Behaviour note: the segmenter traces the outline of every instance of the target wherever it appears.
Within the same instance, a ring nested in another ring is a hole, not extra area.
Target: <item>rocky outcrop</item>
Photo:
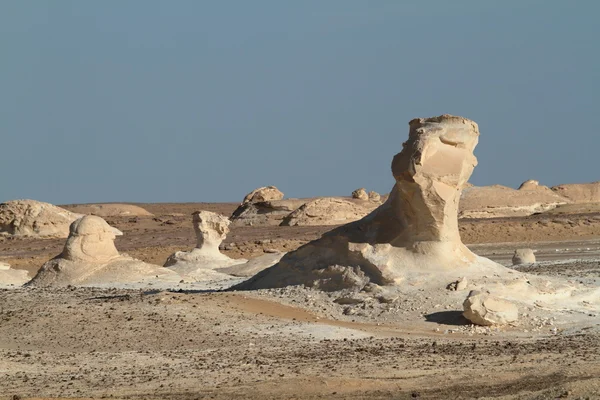
[[[471,291],[463,304],[464,311],[463,315],[474,324],[485,326],[507,324],[518,320],[518,309],[516,305],[510,302],[481,291]]]
[[[566,198],[575,204],[596,203],[600,203],[600,181],[598,182],[580,184],[566,184],[555,186],[551,188],[556,194]]]
[[[285,217],[308,201],[305,199],[288,199],[286,200],[277,200],[260,202],[254,203],[248,202],[239,206],[232,214],[231,219],[233,226],[277,226],[281,224]]]
[[[283,253],[267,254],[249,261],[245,259],[233,259],[221,253],[219,247],[229,231],[230,220],[222,215],[207,211],[198,211],[193,214],[193,224],[197,240],[196,248],[188,252],[179,251],[169,257],[164,266],[176,272],[186,280],[193,281],[198,281],[222,279],[229,279],[233,276],[249,276],[275,264],[282,257]]]
[[[140,216],[153,216],[153,214],[139,206],[128,204],[115,204],[88,204],[64,206],[64,208],[75,213],[87,215],[94,215],[102,217],[117,217]]]
[[[524,249],[516,249],[512,258],[512,264],[515,265],[527,264],[531,264],[536,262],[536,258],[533,250],[528,248]]]
[[[69,236],[61,254],[43,265],[35,276],[27,285],[34,286],[65,286],[69,285],[78,286],[117,286],[125,284],[142,284],[157,281],[178,282],[181,278],[175,273],[167,269],[140,261],[124,255],[120,255],[114,244],[115,236],[121,234],[118,230],[108,225],[102,218],[95,216],[84,216],[71,224]]]
[[[44,237],[67,237],[69,233],[69,227],[72,222],[81,217],[80,215],[55,206],[51,204],[32,200],[14,200],[0,204],[0,234],[13,236]]]
[[[459,212],[459,218],[488,218],[507,217],[526,216],[550,210],[562,204],[567,204],[569,200],[553,192],[550,188],[540,185],[537,181],[529,180],[520,185],[518,190],[499,185],[479,187],[472,186],[464,189],[460,199]]]
[[[352,192],[352,198],[354,199],[363,200],[365,201],[369,200],[369,196],[365,188],[359,188]]]
[[[318,198],[304,204],[284,218],[281,223],[281,226],[303,226],[326,225],[339,225],[358,220],[373,211],[380,204],[378,203],[361,200],[356,200],[336,198]]]
[[[27,271],[23,270],[12,269],[9,265],[3,262],[0,262],[0,288],[5,288],[9,287],[20,286],[26,283],[29,279]]]
[[[274,186],[268,186],[264,187],[258,188],[247,194],[243,200],[241,205],[248,203],[254,203],[272,201],[281,200],[284,198],[284,194],[278,189]]]

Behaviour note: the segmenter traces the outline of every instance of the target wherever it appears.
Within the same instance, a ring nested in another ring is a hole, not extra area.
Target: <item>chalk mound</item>
[[[531,264],[536,262],[534,251],[531,249],[527,248],[525,249],[517,249],[514,253],[512,259],[512,264],[515,265],[527,264]]]
[[[0,204],[0,233],[13,236],[46,237],[67,237],[69,233],[69,227],[72,222],[81,217],[80,214],[73,213],[64,209],[51,204],[32,200],[14,200]]]
[[[230,279],[234,276],[250,276],[276,263],[282,257],[283,253],[267,254],[249,261],[245,259],[233,259],[221,253],[219,247],[229,231],[230,220],[222,215],[207,211],[198,211],[193,214],[193,224],[197,240],[196,248],[188,252],[180,251],[175,253],[168,258],[164,266],[176,272],[187,280],[194,281],[219,280]]]
[[[464,289],[485,291],[504,300],[561,309],[569,307],[587,312],[598,309],[600,305],[600,288],[591,289],[556,279],[524,274],[473,254],[461,241],[458,228],[458,208],[461,191],[477,163],[473,151],[478,141],[479,131],[476,123],[461,117],[444,115],[437,117],[411,120],[408,140],[392,162],[392,172],[396,182],[386,202],[363,219],[340,227],[286,255],[276,264],[235,287],[237,289],[262,289],[301,285],[327,291],[343,291],[366,292],[369,285],[384,286],[405,296],[422,296],[443,293],[447,296],[460,296],[460,292],[447,290],[448,284],[464,280]]]
[[[49,286],[63,286],[72,285],[77,286],[114,285],[134,283],[146,283],[155,281],[178,282],[181,278],[175,273],[165,268],[145,263],[124,255],[120,255],[114,244],[114,239],[120,232],[106,223],[102,218],[95,216],[84,216],[71,224],[69,236],[62,253],[58,256],[44,264],[28,285],[44,287]]]
[[[552,187],[551,190],[557,194],[568,199],[575,204],[596,203],[600,203],[600,181],[596,182],[579,184],[565,184]]]
[[[320,198],[307,202],[285,217],[281,222],[281,226],[303,226],[326,225],[338,225],[358,220],[362,218],[374,210],[381,203],[368,201],[368,195],[366,200],[331,198]]]
[[[20,286],[26,283],[29,279],[27,271],[23,270],[12,269],[9,265],[3,262],[0,262],[0,288],[5,288],[9,287]]]
[[[78,214],[91,215],[95,215],[101,217],[144,216],[153,216],[153,214],[138,206],[127,204],[84,204],[80,205],[64,206],[69,210]]]
[[[526,216],[553,209],[559,205],[565,204],[570,202],[570,200],[559,195],[554,192],[548,187],[541,185],[536,181],[532,180],[528,180],[521,185],[518,190],[499,185],[479,187],[472,186],[464,189],[460,198],[459,213],[459,218],[489,218],[519,216]]]
[[[246,195],[241,204],[252,203],[281,200],[283,199],[284,195],[277,187],[273,186],[269,186],[265,187],[261,187],[254,190]]]
[[[289,199],[285,200],[276,200],[252,203],[248,202],[241,205],[235,210],[230,218],[232,222],[233,226],[277,226],[292,212],[304,204],[308,201],[304,199]]]

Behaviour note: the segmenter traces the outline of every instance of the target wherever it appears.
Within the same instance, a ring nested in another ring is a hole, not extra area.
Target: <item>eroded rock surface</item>
[[[513,189],[505,186],[497,185],[478,187],[472,186],[464,189],[460,201],[459,218],[490,218],[520,216],[526,216],[545,211],[550,210],[560,205],[569,203],[570,200],[557,194],[547,187],[539,184],[537,181],[529,180],[520,185],[518,190]]]
[[[463,304],[464,310],[463,315],[474,324],[483,326],[498,325],[504,325],[518,320],[518,307],[514,304],[506,300],[493,296],[488,293],[477,291],[471,291]]]
[[[512,260],[513,265],[530,264],[534,263],[536,262],[536,258],[533,250],[528,248],[526,249],[519,249],[515,250]]]
[[[83,215],[74,213],[48,203],[41,202],[33,200],[14,200],[0,204],[0,233],[13,236],[46,237],[67,237],[69,233],[69,227],[71,223]]]
[[[235,226],[278,226],[289,214],[297,209],[308,201],[304,199],[288,199],[286,200],[277,200],[251,203],[253,202],[248,202],[239,206],[233,213],[231,217],[232,224]]]
[[[27,271],[14,269],[10,268],[10,265],[0,261],[0,288],[5,288],[9,287],[20,286],[26,283],[29,279]]]
[[[71,223],[69,236],[61,254],[43,265],[35,276],[28,284],[32,286],[65,286],[70,285],[77,286],[114,285],[147,283],[157,280],[161,280],[169,282],[178,282],[180,278],[176,273],[167,269],[140,261],[124,255],[120,255],[114,244],[114,240],[121,232],[110,226],[102,218],[95,216],[85,216]]]
[[[113,203],[111,204],[85,204],[64,206],[69,210],[78,214],[93,215],[104,217],[148,216],[152,216],[154,215],[141,207],[130,204],[119,204]]]
[[[281,226],[303,226],[326,225],[339,225],[358,220],[373,211],[380,204],[363,200],[334,198],[318,198],[304,204],[285,217],[281,222]]]
[[[284,194],[277,187],[273,186],[264,187],[258,188],[247,194],[243,200],[242,204],[281,200],[284,198]]]
[[[362,200],[366,201],[369,200],[369,196],[365,188],[361,188],[354,190],[352,193],[352,198],[355,199]]]
[[[591,182],[593,183],[575,184],[566,184],[555,186],[551,188],[556,194],[566,198],[575,204],[596,203],[600,203],[600,182]]]

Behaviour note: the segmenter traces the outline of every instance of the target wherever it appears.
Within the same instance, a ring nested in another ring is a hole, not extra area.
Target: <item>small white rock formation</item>
[[[273,186],[267,186],[258,188],[247,194],[243,200],[242,204],[252,203],[281,200],[283,199],[284,195],[277,187]]]
[[[496,325],[504,325],[518,320],[518,307],[514,304],[505,300],[480,291],[471,291],[463,304],[464,311],[463,315],[474,324],[485,326]]]
[[[305,199],[288,199],[286,200],[276,200],[252,203],[248,202],[239,206],[233,213],[230,218],[233,226],[276,226],[280,225],[284,218],[308,201]]]
[[[0,288],[5,288],[9,287],[20,286],[26,283],[29,279],[27,271],[23,270],[13,269],[7,264],[3,262],[0,262]]]
[[[600,203],[600,181],[596,182],[579,184],[565,184],[552,187],[551,190],[557,194],[568,199],[575,204],[596,203]]]
[[[525,248],[527,249],[516,249],[512,258],[513,265],[530,264],[537,262],[533,249]]]
[[[339,225],[358,220],[372,212],[379,204],[362,200],[335,198],[318,198],[304,204],[284,218],[280,225],[283,226],[310,226]]]
[[[369,196],[365,188],[361,188],[354,190],[352,193],[352,198],[355,199],[362,200],[366,201],[369,200]]]
[[[63,206],[68,210],[79,214],[90,215],[94,215],[102,217],[118,217],[141,216],[153,216],[153,214],[139,206],[128,204],[122,204],[112,203],[110,204],[87,204]]]
[[[547,187],[539,184],[539,182],[534,180],[528,180],[521,184],[518,190],[499,185],[479,187],[471,186],[464,189],[461,196],[459,208],[459,218],[486,218],[509,217],[526,216],[550,210],[560,205],[569,203],[570,200],[557,194]]]
[[[13,236],[42,237],[67,237],[69,233],[69,227],[71,223],[83,215],[74,213],[48,203],[41,202],[33,200],[14,200],[0,204],[0,234]]]
[[[175,273],[167,269],[140,261],[124,255],[120,255],[114,244],[114,238],[122,233],[109,225],[102,218],[95,216],[84,216],[71,224],[69,237],[61,254],[43,265],[36,275],[27,285],[40,287],[53,286],[118,286],[122,284],[141,284],[155,281],[178,282],[181,278]]]
[[[476,123],[462,117],[443,115],[438,117],[415,119],[409,122],[410,136],[392,162],[392,172],[396,182],[386,202],[363,219],[334,229],[315,240],[286,255],[276,264],[235,287],[244,290],[302,285],[326,291],[364,291],[371,284],[387,287],[404,296],[416,296],[444,292],[456,297],[461,292],[446,291],[447,284],[462,277],[471,290],[485,290],[508,301],[526,303],[530,308],[534,304],[557,310],[567,308],[596,313],[600,308],[600,289],[577,285],[560,279],[524,274],[474,254],[461,241],[458,228],[458,209],[461,192],[477,163],[473,151],[478,141],[479,131]]]
[[[226,237],[229,232],[229,226],[230,222],[228,218],[219,214],[207,211],[198,211],[193,214],[193,225],[196,235],[197,243],[195,248],[189,252],[183,251],[179,251],[170,256],[164,265],[182,275],[189,276],[193,276],[196,270],[212,270],[246,262],[248,260],[242,259],[233,259],[221,253],[219,249],[220,244]]]
[[[284,253],[268,254],[249,261],[245,259],[233,259],[221,253],[219,247],[229,231],[230,220],[222,215],[207,211],[198,211],[193,214],[193,224],[197,240],[196,248],[188,252],[179,251],[169,257],[164,266],[176,272],[187,280],[198,281],[225,279],[229,279],[233,276],[250,276],[278,262]]]
[[[370,191],[368,194],[368,196],[369,200],[376,203],[380,203],[381,201],[381,195],[378,193],[374,191]]]

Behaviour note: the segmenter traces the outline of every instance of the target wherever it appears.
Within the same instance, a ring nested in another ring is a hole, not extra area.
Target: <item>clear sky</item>
[[[525,180],[534,178],[547,185],[600,180],[600,134],[596,120],[600,103],[600,1],[522,0],[501,1],[395,0],[210,0],[94,0],[0,0],[0,201],[27,197],[57,204],[112,201],[163,202],[240,201],[246,193],[258,186],[276,185],[289,197],[348,195],[359,186],[386,194],[393,184],[389,163],[407,136],[409,119],[451,113],[475,120],[480,126],[479,163],[471,180],[476,185],[500,184],[515,187]]]

